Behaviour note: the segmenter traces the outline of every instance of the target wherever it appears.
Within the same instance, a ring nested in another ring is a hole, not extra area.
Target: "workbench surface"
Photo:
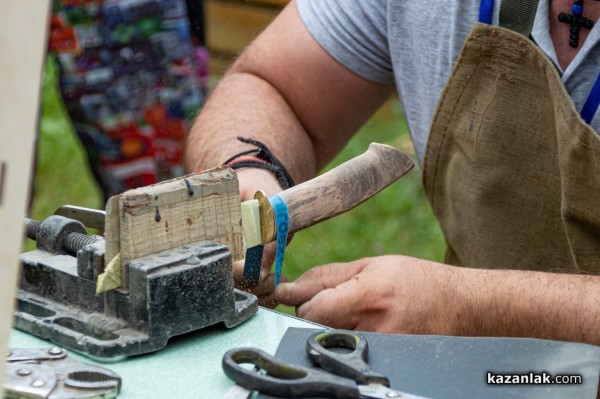
[[[122,377],[123,387],[119,398],[132,399],[174,398],[178,399],[195,398],[221,398],[234,385],[224,374],[221,368],[221,356],[231,348],[245,346],[257,347],[273,355],[280,341],[288,327],[300,327],[315,328],[314,324],[271,310],[261,308],[251,319],[232,329],[227,329],[221,324],[171,339],[166,348],[156,352],[110,363],[99,363],[70,351],[69,355],[79,360],[99,365],[111,369]],[[10,335],[9,348],[51,348],[55,344],[14,329]]]

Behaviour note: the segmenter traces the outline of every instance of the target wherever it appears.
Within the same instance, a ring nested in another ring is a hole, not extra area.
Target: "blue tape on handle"
[[[275,217],[276,229],[276,255],[275,259],[276,263],[275,276],[275,285],[276,287],[279,283],[282,272],[283,263],[285,250],[287,245],[289,222],[288,208],[284,200],[278,195],[269,196],[268,198],[273,208]]]

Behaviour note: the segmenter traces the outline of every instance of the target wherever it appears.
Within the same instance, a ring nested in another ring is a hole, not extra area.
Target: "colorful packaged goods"
[[[91,168],[106,198],[132,188],[179,176],[184,173],[184,147],[187,131],[205,99],[208,67],[205,49],[194,45],[199,42],[191,36],[185,0],[54,0],[49,47],[58,60],[60,91],[76,130],[87,152]]]

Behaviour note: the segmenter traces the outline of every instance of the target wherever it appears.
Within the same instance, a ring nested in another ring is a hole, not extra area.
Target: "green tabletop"
[[[106,367],[121,375],[123,382],[123,388],[119,398],[130,399],[174,398],[178,399],[193,398],[221,398],[234,385],[224,374],[221,368],[221,358],[226,351],[234,347],[249,346],[260,348],[269,353],[274,354],[280,340],[289,327],[314,327],[314,324],[271,310],[260,308],[257,314],[247,321],[232,329],[227,329],[221,324],[171,339],[166,348],[156,352],[110,363],[99,363],[70,351],[70,355],[80,360]],[[10,348],[46,348],[54,346],[52,343],[17,330],[13,330],[9,342]]]

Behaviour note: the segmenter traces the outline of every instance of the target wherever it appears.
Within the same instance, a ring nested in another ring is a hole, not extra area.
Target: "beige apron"
[[[532,41],[508,29],[478,24],[473,29],[465,44],[439,102],[434,116],[423,167],[423,176],[426,193],[443,230],[448,247],[447,263],[472,267],[524,269],[578,272],[600,272],[600,136],[581,119],[554,66]]]

